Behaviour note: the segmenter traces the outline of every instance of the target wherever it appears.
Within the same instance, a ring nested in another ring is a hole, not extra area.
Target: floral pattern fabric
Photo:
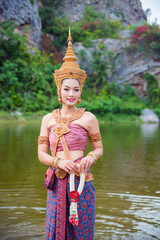
[[[92,181],[86,182],[85,183],[83,191],[79,198],[78,205],[78,212],[79,222],[78,226],[73,226],[69,221],[69,208],[70,204],[69,191],[69,176],[67,176],[67,192],[66,197],[67,201],[66,214],[66,228],[65,239],[68,240],[92,240],[94,239],[94,235],[95,213],[95,189],[94,189]],[[55,182],[53,192],[52,190],[48,190],[47,195],[47,199],[46,220],[46,236],[45,240],[55,240],[56,238],[56,228],[57,206],[58,184],[59,179],[55,177]],[[75,180],[76,190],[78,187],[79,181],[79,177],[76,177]]]

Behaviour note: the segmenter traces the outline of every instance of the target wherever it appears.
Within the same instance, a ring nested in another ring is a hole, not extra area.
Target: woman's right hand
[[[69,174],[75,173],[77,167],[76,163],[75,163],[71,160],[63,160],[61,159],[57,161],[57,166],[65,171]]]

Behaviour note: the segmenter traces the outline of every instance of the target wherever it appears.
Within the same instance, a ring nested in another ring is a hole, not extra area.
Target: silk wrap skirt
[[[95,190],[92,181],[85,182],[84,188],[81,194],[77,203],[79,223],[78,226],[73,226],[69,221],[69,207],[71,203],[69,195],[69,174],[64,178],[66,179],[61,180],[55,177],[53,190],[47,190],[47,197],[46,220],[46,236],[45,240],[63,240],[60,235],[63,231],[63,236],[65,236],[64,240],[93,240],[94,238],[95,213]],[[60,200],[60,207],[64,208],[65,213],[65,217],[63,216],[57,216],[57,213],[62,211],[57,211],[58,205]],[[59,189],[60,183],[65,185],[65,190],[62,192],[66,192],[60,197],[59,194]],[[59,218],[62,220],[63,224],[65,220],[65,228],[61,229],[61,225],[57,223]],[[75,184],[77,190],[78,188],[80,178],[76,176],[75,179]],[[61,182],[64,181],[64,183]]]

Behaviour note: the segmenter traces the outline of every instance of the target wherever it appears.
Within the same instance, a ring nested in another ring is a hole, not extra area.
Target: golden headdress
[[[85,80],[87,76],[86,72],[80,69],[77,63],[76,64],[77,58],[74,53],[72,46],[72,41],[70,27],[69,28],[69,35],[67,40],[68,42],[68,47],[64,59],[63,57],[64,62],[59,70],[55,70],[55,73],[53,74],[57,87],[57,92],[60,99],[61,84],[62,80],[69,78],[73,78],[78,80],[80,84],[80,88],[82,93],[82,90]]]

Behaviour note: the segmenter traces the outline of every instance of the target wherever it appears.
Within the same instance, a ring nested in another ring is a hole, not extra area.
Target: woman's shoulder
[[[52,117],[52,113],[47,113],[44,117],[43,115],[42,121],[49,121]]]
[[[48,127],[50,124],[50,122],[54,121],[53,120],[53,114],[52,113],[53,112],[49,113],[44,116],[43,116],[42,120],[42,124],[46,125],[47,129]]]
[[[42,127],[48,129],[48,127],[51,121],[52,117],[52,113],[50,113],[46,114],[45,116],[43,116],[41,124]]]
[[[86,111],[85,111],[80,120],[79,123],[88,131],[91,129],[89,128],[93,128],[91,127],[97,125],[97,119],[95,115],[90,112]]]
[[[84,113],[84,117],[87,130],[88,130],[88,134],[91,135],[95,133],[99,132],[99,126],[98,121],[96,117],[93,113],[87,111]]]
[[[96,116],[92,113],[88,111],[85,111],[83,115],[85,117],[83,118],[87,118],[89,121],[93,121],[97,120]]]

